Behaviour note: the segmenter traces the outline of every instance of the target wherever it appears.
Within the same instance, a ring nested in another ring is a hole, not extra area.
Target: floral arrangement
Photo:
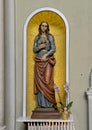
[[[58,93],[59,101],[59,105],[60,103],[59,107],[56,108],[61,112],[61,113],[65,111],[68,111],[66,112],[71,113],[70,110],[71,106],[72,108],[73,101],[69,102],[69,85],[67,84],[64,85],[64,87],[66,94],[66,104],[63,104],[61,100],[60,93],[60,89],[55,83],[54,88],[55,92]]]

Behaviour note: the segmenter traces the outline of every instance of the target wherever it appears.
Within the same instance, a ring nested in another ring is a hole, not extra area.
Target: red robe
[[[35,61],[34,76],[34,94],[36,94],[40,91],[46,98],[47,100],[54,104],[56,103],[55,98],[54,86],[53,75],[53,69],[56,62],[54,57],[53,56],[48,58],[46,59],[48,60],[44,61],[40,58],[36,57],[35,56]]]

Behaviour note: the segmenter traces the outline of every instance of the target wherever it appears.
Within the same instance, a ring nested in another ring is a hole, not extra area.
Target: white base
[[[25,123],[34,122],[48,122],[48,120],[49,120],[50,123],[50,121],[55,122],[61,122],[59,121],[64,122],[74,122],[73,117],[71,114],[68,120],[56,119],[32,119],[31,117],[20,117],[15,121],[20,122],[27,122]]]
[[[56,129],[61,130],[67,130],[65,129],[70,130],[75,130],[74,119],[73,121],[72,114],[68,120],[56,119],[33,119],[30,117],[21,117],[17,119],[17,122],[23,122],[27,123],[28,129],[29,130],[39,130],[40,129],[41,130],[45,130],[43,129],[48,130],[54,130],[52,129],[58,130]]]

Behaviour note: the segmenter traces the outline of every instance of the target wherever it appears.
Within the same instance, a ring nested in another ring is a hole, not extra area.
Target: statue
[[[53,69],[56,62],[54,56],[54,54],[56,51],[55,41],[53,36],[49,32],[49,24],[46,22],[44,21],[43,20],[39,26],[39,32],[37,36],[35,38],[34,42],[33,51],[36,55],[35,58],[34,75],[34,93],[36,96],[36,106],[41,108],[50,108],[54,107],[55,103],[56,105],[55,96],[54,88],[53,73]]]

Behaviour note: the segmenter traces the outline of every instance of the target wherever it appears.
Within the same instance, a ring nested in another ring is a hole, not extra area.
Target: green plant
[[[66,104],[68,105],[63,104],[61,100],[60,91],[60,89],[55,83],[54,87],[55,91],[58,95],[59,99],[59,101],[55,107],[57,109],[61,112],[68,111],[66,112],[71,113],[70,110],[71,106],[72,108],[73,101],[69,102],[69,85],[66,83],[64,86],[64,87],[66,94]]]
[[[60,100],[59,104],[60,102],[60,107],[59,105],[58,109],[60,112],[67,111],[70,113],[71,113],[70,110],[71,106],[72,108],[73,101],[71,101],[68,105],[64,105]]]

